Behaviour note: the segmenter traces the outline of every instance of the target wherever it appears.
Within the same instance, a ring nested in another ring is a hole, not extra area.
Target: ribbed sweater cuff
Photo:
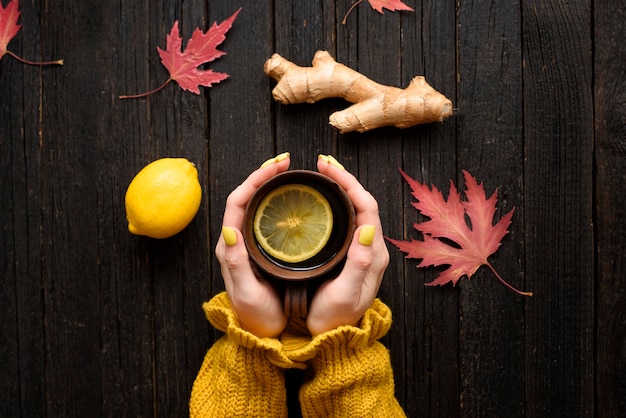
[[[342,326],[312,338],[302,334],[307,331],[304,322],[292,322],[280,338],[288,357],[293,361],[304,362],[313,358],[323,351],[346,350],[352,351],[362,349],[381,338],[389,331],[392,321],[391,310],[380,300],[376,299],[371,308],[366,311],[358,326]]]
[[[232,342],[237,345],[258,352],[262,352],[271,363],[279,367],[286,368],[298,368],[303,369],[306,367],[303,363],[290,359],[281,342],[275,338],[261,338],[241,328],[237,315],[233,311],[228,297],[226,292],[222,292],[203,304],[203,308],[206,316],[210,323],[217,329],[225,333]]]

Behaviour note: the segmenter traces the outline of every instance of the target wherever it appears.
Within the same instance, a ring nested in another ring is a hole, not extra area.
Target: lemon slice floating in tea
[[[300,184],[286,184],[271,191],[261,201],[255,214],[254,223],[254,233],[260,245],[268,254],[281,261],[292,263],[298,263],[306,260],[316,255],[327,243],[332,231],[333,223],[332,209],[327,199],[318,191],[312,187]]]

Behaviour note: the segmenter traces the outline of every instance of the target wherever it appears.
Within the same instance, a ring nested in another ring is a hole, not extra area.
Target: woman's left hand
[[[227,200],[223,220],[222,233],[218,241],[215,251],[232,308],[238,317],[241,327],[259,337],[277,337],[288,323],[283,308],[283,301],[270,283],[255,274],[249,260],[249,256],[241,233],[246,205],[254,193],[262,184],[273,176],[288,169],[290,162],[289,153],[284,153],[267,161],[230,194]]]

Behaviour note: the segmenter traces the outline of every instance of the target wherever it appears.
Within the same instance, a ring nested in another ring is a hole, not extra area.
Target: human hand
[[[223,220],[222,233],[218,241],[215,252],[219,262],[226,289],[233,310],[238,317],[241,327],[259,337],[274,337],[280,335],[287,323],[287,319],[283,309],[283,302],[272,285],[265,280],[255,274],[251,266],[241,231],[243,224],[245,208],[248,202],[254,193],[262,184],[273,176],[288,169],[290,162],[289,153],[284,153],[267,161],[231,193],[227,199]]]
[[[323,282],[313,297],[306,320],[308,329],[314,336],[336,328],[342,325],[356,325],[364,314],[372,305],[380,286],[384,272],[389,262],[389,254],[384,241],[377,203],[371,194],[367,192],[354,176],[348,172],[331,156],[320,155],[318,159],[318,171],[332,178],[346,191],[356,210],[356,228],[344,268],[337,278]]]

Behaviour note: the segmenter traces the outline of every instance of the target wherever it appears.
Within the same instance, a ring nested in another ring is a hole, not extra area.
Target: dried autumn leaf
[[[404,10],[409,11],[413,11],[414,9],[405,4],[400,0],[368,0],[372,8],[382,14],[384,14],[384,9],[387,9],[391,11],[399,11]],[[348,16],[356,6],[357,6],[364,0],[358,0],[352,5],[342,20],[342,24],[345,24]]]
[[[412,194],[418,201],[411,204],[422,214],[431,219],[413,226],[423,234],[423,240],[402,241],[385,237],[401,251],[407,253],[406,258],[422,259],[418,267],[449,265],[447,269],[440,273],[439,277],[426,285],[441,285],[451,282],[454,286],[463,275],[469,279],[483,265],[489,267],[499,280],[512,290],[522,295],[532,296],[532,292],[522,292],[505,282],[490,263],[487,258],[496,252],[503,238],[507,234],[514,209],[509,212],[493,226],[493,218],[496,210],[497,190],[488,200],[482,186],[468,172],[463,171],[466,187],[465,193],[467,200],[463,201],[454,184],[450,181],[450,190],[448,200],[444,199],[442,193],[434,186],[430,187],[416,181],[400,170],[400,172],[412,189]],[[444,240],[451,241],[458,246],[451,245]],[[469,219],[470,225],[465,219]]]
[[[404,10],[411,11],[415,10],[399,0],[368,0],[373,9],[374,9],[383,15],[383,7],[391,11],[399,11]]]
[[[10,55],[22,63],[32,65],[63,65],[63,60],[59,60],[48,62],[34,62],[23,59],[7,49],[8,44],[19,31],[22,25],[17,23],[20,15],[18,0],[11,0],[7,5],[5,9],[0,1],[0,59],[6,54]]]
[[[166,39],[166,49],[157,48],[162,63],[171,75],[162,85],[151,91],[134,95],[128,95],[120,96],[121,99],[143,97],[159,91],[172,81],[176,81],[182,89],[196,94],[200,94],[199,86],[209,87],[227,78],[228,74],[216,72],[210,69],[204,70],[197,68],[202,65],[211,62],[225,54],[223,51],[219,51],[217,47],[226,39],[225,35],[231,27],[241,8],[239,8],[234,14],[220,24],[215,21],[206,33],[196,27],[184,51],[182,47],[182,39],[179,32],[178,21],[176,21]]]

